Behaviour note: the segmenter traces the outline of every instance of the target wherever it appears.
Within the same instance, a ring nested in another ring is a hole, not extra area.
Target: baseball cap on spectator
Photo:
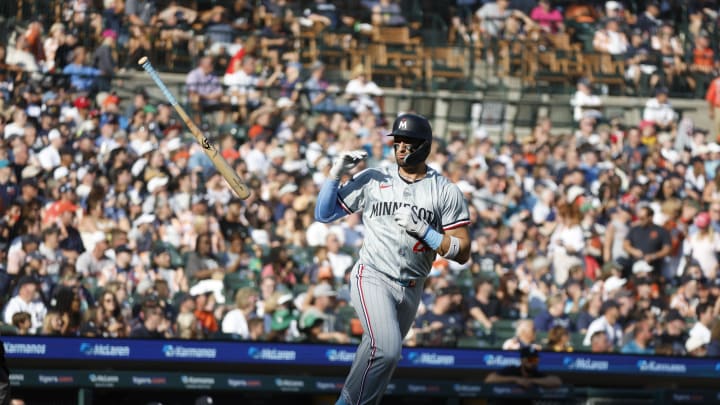
[[[42,171],[42,170],[43,169],[38,166],[34,165],[29,165],[24,168],[23,169],[21,173],[21,179],[32,179],[39,175]]]
[[[144,213],[146,214],[143,214],[134,221],[134,227],[138,227],[145,224],[152,224],[155,220],[155,216],[156,215]]]
[[[699,228],[703,229],[707,228],[710,224],[711,220],[710,216],[708,212],[701,212],[695,217],[694,224]]]
[[[294,317],[288,309],[284,308],[280,308],[273,312],[271,322],[271,330],[275,331],[279,331],[287,329],[291,324],[294,319]]]
[[[316,326],[324,322],[326,320],[322,316],[313,312],[310,312],[301,318],[301,322],[300,329],[306,330]]]
[[[193,286],[191,287],[189,292],[193,296],[203,295],[205,294],[212,293],[215,298],[217,303],[221,305],[225,303],[225,297],[223,292],[224,286],[222,280],[206,279],[198,282]]]
[[[695,334],[690,336],[687,340],[685,344],[685,348],[688,353],[692,352],[706,345],[708,343],[707,342],[703,340],[704,339],[697,334]]]
[[[623,5],[617,1],[612,0],[605,2],[605,6],[606,10],[621,10],[623,9]]]
[[[59,166],[54,170],[53,175],[54,180],[58,181],[63,179],[67,177],[70,173],[68,168],[64,166]]]
[[[79,97],[78,97],[74,100],[73,105],[78,109],[87,109],[89,108],[91,104],[90,100],[86,97],[85,96],[81,96]]]
[[[157,176],[159,177],[154,177],[150,179],[147,183],[147,189],[149,193],[153,193],[158,190],[158,189],[167,185],[169,180],[170,179],[166,176]]]
[[[605,292],[608,293],[612,292],[622,287],[626,284],[627,280],[625,278],[621,278],[616,276],[612,276],[605,280],[604,287]]]
[[[37,284],[37,281],[33,278],[29,276],[23,276],[18,280],[17,287],[20,288],[27,284]]]
[[[314,287],[312,295],[313,294],[314,297],[333,297],[337,296],[337,292],[333,290],[333,289],[330,285],[325,283],[322,283]]]
[[[648,273],[653,271],[653,267],[648,263],[644,260],[640,260],[636,262],[635,262],[632,267],[632,271],[634,274],[643,273]]]
[[[683,323],[685,322],[685,318],[681,315],[679,311],[675,309],[671,309],[667,314],[665,317],[665,322],[668,323],[678,320],[682,321]]]
[[[569,188],[567,194],[567,201],[568,203],[572,203],[576,201],[577,199],[585,193],[585,189],[583,187],[574,185]]]
[[[605,314],[608,310],[613,309],[611,308],[619,309],[619,305],[616,300],[610,299],[602,303],[600,312],[601,314]]]
[[[279,190],[278,195],[281,197],[288,193],[295,193],[298,189],[297,185],[290,183],[285,185]]]
[[[155,145],[150,141],[145,141],[140,145],[138,146],[137,153],[138,156],[142,156],[155,150]]]
[[[71,183],[64,183],[58,189],[60,193],[65,193],[74,191]]]
[[[292,303],[294,297],[292,294],[288,293],[286,294],[284,294],[278,298],[278,303],[279,305],[283,305],[287,303]]]
[[[37,188],[38,187],[36,179],[24,179],[20,180],[20,187],[30,186],[33,187]]]
[[[116,254],[125,253],[133,253],[133,251],[128,245],[124,244],[115,248],[114,250]]]
[[[148,104],[143,107],[143,111],[146,113],[150,113],[154,114],[158,112],[157,108],[154,105]]]
[[[10,161],[7,159],[0,159],[0,168],[5,168],[10,167]]]
[[[654,92],[655,96],[662,94],[666,94],[665,95],[669,94],[669,90],[668,88],[663,86],[660,86],[656,88]]]
[[[543,256],[538,256],[532,261],[531,268],[533,271],[537,271],[541,270],[545,268],[549,268],[551,264],[550,260],[547,257]]]
[[[181,149],[183,147],[183,143],[181,139],[178,137],[169,140],[166,145],[167,150],[171,153]]]

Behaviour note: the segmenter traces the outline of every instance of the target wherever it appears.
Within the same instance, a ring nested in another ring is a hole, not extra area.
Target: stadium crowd
[[[405,24],[397,2],[386,0],[352,9],[317,0],[303,13],[284,0],[264,1],[256,6],[242,0],[204,10],[180,7],[180,1],[164,9],[147,0],[106,1],[98,11],[87,1],[66,2],[62,20],[48,25],[33,20],[0,50],[4,63],[0,75],[0,292],[3,299],[2,333],[69,336],[206,339],[212,338],[350,343],[363,333],[349,302],[347,277],[363,237],[363,223],[357,214],[329,226],[313,220],[314,201],[335,153],[363,147],[369,152],[368,167],[394,163],[383,112],[382,91],[358,64],[347,82],[326,79],[326,66],[318,60],[307,66],[286,57],[300,26],[318,20],[353,34],[375,24]],[[720,343],[720,279],[717,275],[720,246],[720,130],[698,128],[688,118],[680,119],[668,100],[669,75],[654,76],[642,63],[655,88],[638,123],[604,115],[591,83],[581,79],[573,102],[578,127],[571,133],[559,133],[548,118],[540,118],[528,138],[506,133],[495,141],[481,127],[470,133],[439,134],[428,164],[454,181],[468,199],[472,222],[472,258],[466,266],[440,259],[434,263],[414,328],[404,342],[408,345],[454,346],[462,342],[512,349],[536,345],[546,350],[703,355],[717,355]],[[186,78],[187,104],[204,129],[215,134],[221,153],[254,191],[248,200],[237,200],[166,102],[152,99],[142,87],[123,100],[115,91],[121,69],[129,69],[152,45],[142,31],[161,20],[179,25],[164,31],[170,41],[186,41],[197,62]],[[563,29],[564,17],[544,0],[525,14],[506,0],[484,3],[458,0],[457,25],[473,20],[480,35],[500,35],[513,18],[551,30]],[[668,27],[658,18],[672,12],[648,1],[646,9],[624,23],[648,45]],[[197,49],[184,24],[202,20],[206,43]],[[592,10],[617,24],[618,2],[608,0]],[[610,27],[597,35],[618,47],[624,41]],[[710,107],[720,106],[712,84],[707,94]],[[268,97],[263,87],[279,88],[278,97]],[[701,20],[713,10],[696,7]],[[276,15],[275,19],[254,18],[257,13]]]

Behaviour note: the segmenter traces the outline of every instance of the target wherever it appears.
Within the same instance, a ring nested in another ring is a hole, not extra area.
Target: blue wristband
[[[443,234],[440,233],[430,226],[428,226],[428,229],[422,239],[426,244],[434,250],[437,250],[440,246],[442,242],[443,238]]]

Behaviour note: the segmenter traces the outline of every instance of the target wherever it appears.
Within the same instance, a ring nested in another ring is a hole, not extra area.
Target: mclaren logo
[[[398,129],[403,130],[407,130],[407,121],[406,119],[402,119],[399,123],[398,125]]]

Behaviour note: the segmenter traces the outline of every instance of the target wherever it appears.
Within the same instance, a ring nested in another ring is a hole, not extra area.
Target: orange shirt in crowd
[[[709,48],[700,49],[696,47],[693,51],[693,64],[697,66],[711,68],[714,66],[714,51]]]
[[[715,107],[720,107],[720,77],[713,80],[709,86],[705,98],[709,103]]]

